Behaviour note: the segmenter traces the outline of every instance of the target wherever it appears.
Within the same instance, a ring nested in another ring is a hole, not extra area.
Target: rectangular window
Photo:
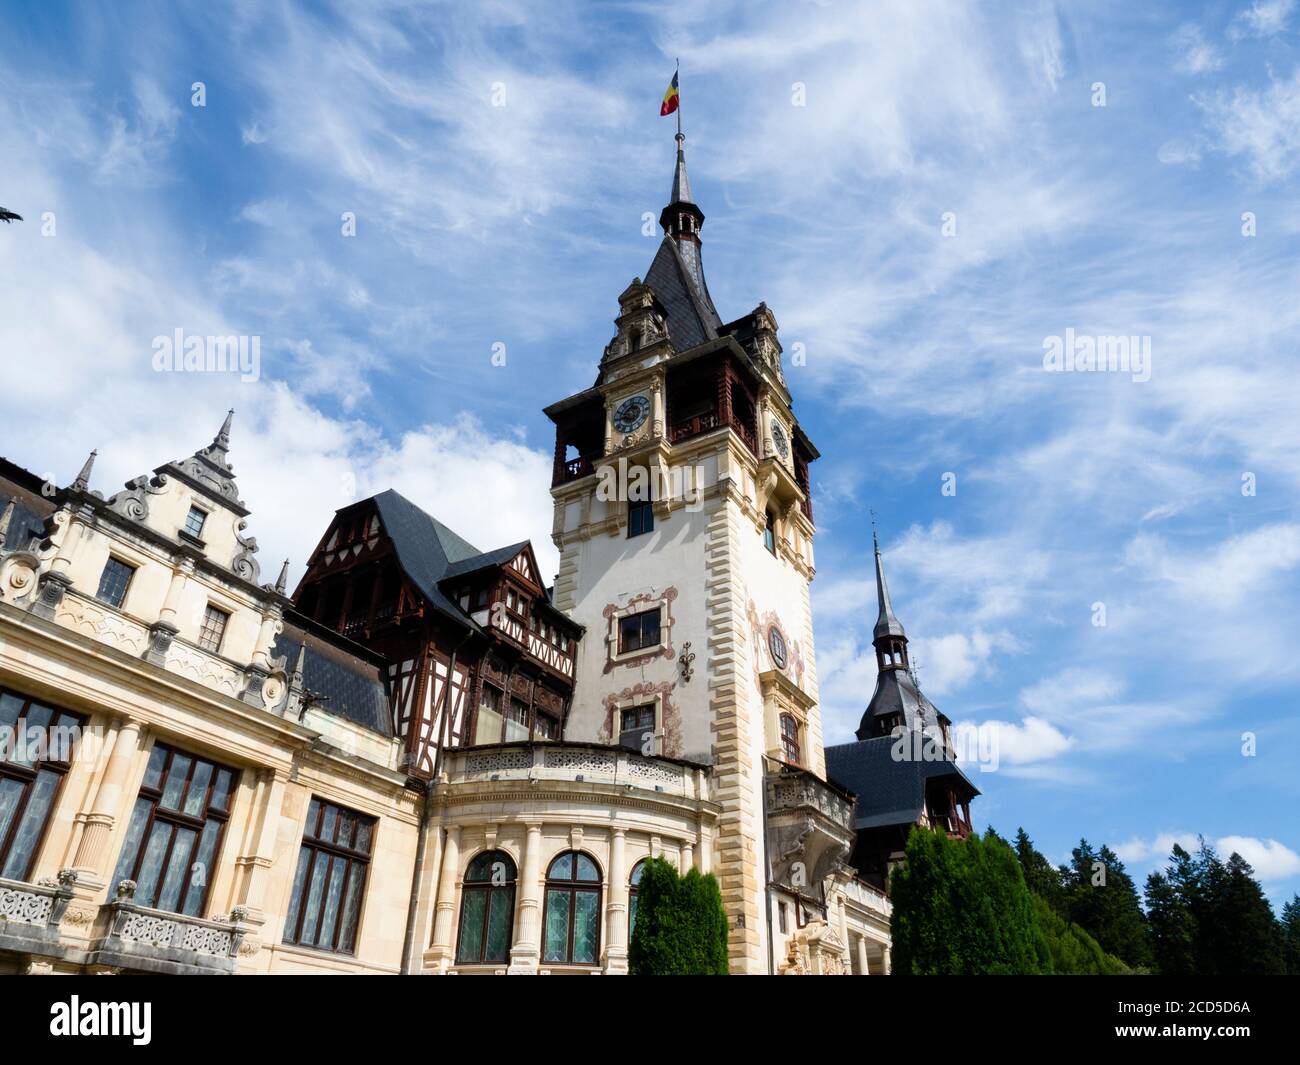
[[[527,740],[529,735],[528,716],[528,705],[520,699],[512,697],[509,702],[505,720],[504,737],[506,742],[517,742]]]
[[[85,721],[80,716],[52,708],[7,691],[0,691],[0,878],[27,881],[63,780],[70,766],[74,744]]]
[[[191,506],[186,516],[184,529],[186,533],[195,538],[200,538],[202,533],[207,514],[204,510],[196,506]]]
[[[654,527],[653,501],[648,500],[628,503],[628,538],[634,537],[653,531]]]
[[[474,740],[475,744],[501,743],[503,723],[502,710],[503,694],[499,689],[485,683],[482,687]]]
[[[535,738],[543,740],[561,740],[561,726],[558,719],[547,714],[539,712],[536,715]]]
[[[310,803],[285,926],[284,942],[348,954],[354,953],[376,819],[313,797]]]
[[[140,905],[197,917],[203,916],[238,775],[238,771],[162,744],[155,744],[128,825],[112,886],[129,879],[137,883],[134,901]]]
[[[102,571],[96,598],[119,609],[123,604],[128,587],[136,568],[114,557],[109,557]]]
[[[230,614],[210,604],[206,608],[198,642],[201,647],[214,653],[219,653]]]
[[[658,646],[660,641],[660,610],[656,609],[633,614],[619,619],[619,653],[624,654],[629,652]]]
[[[788,714],[783,714],[780,718],[781,743],[786,762],[795,765],[801,765],[801,747],[799,739],[799,726],[794,717]]]
[[[620,710],[620,745],[639,752],[645,749],[646,733],[649,733],[652,741],[655,727],[655,707],[652,703],[639,706],[627,708]]]
[[[778,909],[778,920],[780,933],[786,934],[788,930],[788,908],[786,902],[780,902]]]

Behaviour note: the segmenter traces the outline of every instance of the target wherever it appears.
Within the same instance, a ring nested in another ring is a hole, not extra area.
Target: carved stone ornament
[[[260,575],[260,564],[254,556],[258,550],[257,542],[255,537],[243,537],[242,532],[246,527],[247,521],[241,520],[236,531],[236,538],[241,548],[233,558],[230,568],[238,576],[252,583],[256,583]]]
[[[164,493],[169,480],[165,474],[149,475],[145,474],[126,482],[125,490],[110,497],[107,502],[110,509],[128,519],[137,522],[143,521],[149,514],[149,497]]]

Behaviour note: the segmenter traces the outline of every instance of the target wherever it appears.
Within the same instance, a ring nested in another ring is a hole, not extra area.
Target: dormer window
[[[185,519],[184,530],[187,534],[195,539],[200,539],[208,513],[197,506],[191,506]]]
[[[126,592],[136,568],[114,557],[109,557],[102,572],[96,598],[116,608],[121,608],[125,598]]]
[[[209,603],[206,608],[198,641],[199,647],[216,654],[220,651],[230,614]]]

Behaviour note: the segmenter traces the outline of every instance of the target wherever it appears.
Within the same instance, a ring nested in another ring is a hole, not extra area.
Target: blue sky
[[[910,634],[923,688],[956,721],[982,725],[999,736],[999,770],[974,775],[984,794],[974,812],[1007,834],[1022,824],[1055,861],[1081,836],[1114,846],[1140,876],[1178,839],[1202,833],[1252,860],[1275,901],[1300,889],[1300,725],[1297,721],[1300,535],[1300,389],[1296,384],[1300,139],[1300,6],[1290,0],[1219,3],[1003,2],[577,4],[8,4],[0,55],[0,203],[28,219],[0,232],[1,454],[65,484],[93,446],[102,490],[206,443],[229,405],[238,409],[232,455],[267,567],[287,553],[298,568],[338,505],[393,485],[485,548],[529,535],[550,567],[550,431],[540,407],[590,384],[624,286],[647,269],[657,240],[641,230],[669,194],[673,124],[656,110],[678,56],[691,180],[705,214],[703,261],[724,320],[766,301],[807,365],[787,367],[798,416],[825,456],[816,466],[818,662],[828,739],[848,740],[874,681],[868,507],[877,511],[896,607]],[[175,331],[262,336],[260,380],[153,372],[151,340]],[[1152,376],[1044,372],[1044,338],[1075,333],[1151,337]],[[204,82],[207,106],[191,106],[193,82]]]

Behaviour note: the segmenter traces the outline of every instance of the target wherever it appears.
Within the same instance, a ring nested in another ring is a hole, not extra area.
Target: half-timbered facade
[[[403,745],[405,765],[412,775],[426,781],[436,773],[438,749],[493,743],[561,739],[573,692],[573,662],[582,629],[550,603],[531,545],[526,541],[484,553],[399,494],[391,490],[339,510],[312,556],[294,597],[299,613],[358,641],[387,659],[394,732]]]

